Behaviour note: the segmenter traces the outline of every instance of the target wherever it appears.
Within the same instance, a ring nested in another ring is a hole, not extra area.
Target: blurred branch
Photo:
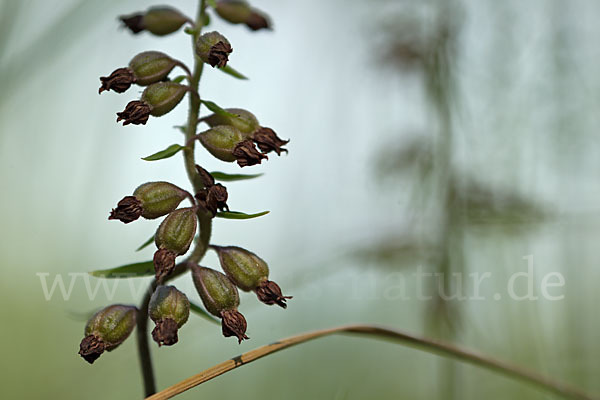
[[[424,351],[441,355],[491,370],[509,377],[525,381],[538,387],[566,398],[582,400],[591,400],[595,398],[578,389],[556,381],[533,372],[504,362],[496,360],[469,350],[460,348],[445,342],[421,337],[383,327],[368,325],[349,325],[301,334],[263,346],[216,365],[147,398],[147,400],[161,400],[168,399],[225,373],[278,351],[319,338],[335,334],[352,334],[369,335],[381,339],[389,339],[414,346]]]

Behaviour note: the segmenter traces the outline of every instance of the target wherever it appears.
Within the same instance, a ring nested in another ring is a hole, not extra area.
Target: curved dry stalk
[[[322,337],[334,334],[353,334],[368,335],[383,339],[389,339],[417,347],[424,351],[437,354],[456,359],[500,373],[506,376],[527,382],[547,391],[567,398],[581,400],[591,400],[598,399],[576,388],[514,365],[493,359],[466,349],[461,348],[445,342],[421,337],[388,328],[371,325],[349,325],[300,334],[255,349],[209,368],[147,398],[146,400],[161,400],[168,399],[227,372],[284,349]]]

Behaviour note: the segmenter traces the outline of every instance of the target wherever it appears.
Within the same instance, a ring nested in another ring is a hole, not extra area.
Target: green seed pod
[[[114,349],[118,346],[130,335],[136,324],[137,312],[137,307],[117,304],[109,306],[97,312],[87,323],[84,331],[85,337],[81,342],[79,354],[89,363],[93,363],[105,350],[110,351]]]
[[[162,344],[170,346],[178,342],[177,330],[183,326],[188,319],[190,308],[190,304],[185,294],[176,289],[174,286],[158,286],[152,296],[149,303],[148,313],[150,317],[157,325],[152,332],[153,339],[161,346]]]
[[[155,219],[165,215],[175,210],[184,198],[190,195],[186,191],[168,182],[149,182],[140,186],[134,191],[133,196],[127,196],[120,201],[116,208],[112,209],[109,219],[117,219],[125,223],[129,223],[136,220],[141,216],[147,219]]]
[[[147,87],[144,91],[141,97],[141,101],[144,102],[150,106],[150,114],[154,116],[161,116],[169,112],[176,107],[190,88],[175,82],[158,82]]]
[[[225,116],[217,114],[213,114],[201,120],[205,122],[211,127],[214,127],[220,125],[230,125],[236,128],[242,135],[245,139],[250,137],[260,126],[258,120],[254,114],[246,110],[237,108],[230,108],[225,111],[238,116],[236,117]]]
[[[218,1],[215,10],[218,15],[225,20],[233,24],[237,24],[244,23],[250,16],[252,12],[251,8],[247,2],[243,1],[235,0],[237,1]]]
[[[146,86],[161,81],[166,78],[171,71],[179,62],[173,59],[164,53],[156,51],[148,51],[137,54],[130,62],[129,66],[135,77],[135,83],[141,86]]]
[[[170,213],[176,209],[179,205],[189,194],[184,190],[173,184],[166,182],[149,182],[140,186],[134,191],[133,196],[137,198],[141,203],[143,210],[142,217],[149,219],[153,219],[161,217]]]
[[[178,255],[182,255],[186,253],[190,246],[196,232],[197,222],[196,210],[192,207],[179,209],[172,212],[165,218],[156,231],[155,242],[157,248],[170,250],[174,252]]]
[[[187,17],[177,10],[173,8],[164,6],[153,7],[144,13],[138,13],[120,17],[121,21],[135,34],[146,30],[155,35],[162,36],[176,32],[185,23],[191,21]]]
[[[244,24],[254,31],[261,29],[270,29],[270,23],[268,17],[263,13],[249,6],[248,2],[237,0],[222,0],[217,3],[215,10],[220,17],[229,22],[235,24]]]
[[[235,246],[219,247],[221,246],[212,246],[219,256],[220,263],[223,270],[231,280],[235,283],[237,287],[245,291],[251,291],[256,289],[262,281],[267,279],[269,274],[269,269],[267,263],[255,254],[242,248]]]
[[[222,319],[222,332],[225,337],[236,336],[240,344],[243,339],[248,339],[245,333],[247,326],[246,321],[242,314],[237,311],[239,304],[239,294],[237,288],[226,275],[212,269],[198,266],[192,266],[192,275],[195,286],[207,311],[216,316]]]
[[[196,43],[195,51],[202,61],[214,67],[216,66],[220,68],[225,67],[228,61],[228,56],[233,50],[228,40],[224,36],[217,32],[208,32],[199,37]]]
[[[238,129],[230,125],[220,125],[212,128],[199,134],[200,143],[215,157],[223,161],[232,162],[236,160],[236,157],[232,154],[237,145],[245,139]]]
[[[175,260],[177,256],[185,254],[189,248],[193,240],[196,231],[197,223],[196,208],[183,208],[171,212],[162,222],[156,232],[155,237],[155,243],[158,249],[155,253],[153,260],[156,279],[159,283],[175,269]]]
[[[176,65],[180,65],[185,68],[182,63],[169,57],[169,56],[161,52],[155,51],[147,51],[136,55],[130,62],[128,68],[118,68],[110,75],[106,77],[100,77],[101,85],[99,92],[112,90],[118,93],[124,93],[134,82],[141,86],[146,86],[164,80]]]
[[[255,254],[245,249],[235,246],[229,246],[225,247],[217,246],[212,246],[219,256],[220,263],[222,268],[229,278],[234,282],[236,286],[245,291],[255,291],[260,301],[266,304],[271,305],[276,304],[283,308],[287,307],[286,300],[292,298],[291,296],[283,296],[280,288],[276,283],[268,280],[269,270],[267,263]]]

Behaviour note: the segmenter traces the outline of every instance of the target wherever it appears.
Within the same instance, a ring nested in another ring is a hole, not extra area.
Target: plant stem
[[[148,307],[151,296],[156,286],[155,281],[152,282],[145,295],[140,306],[137,322],[137,339],[139,358],[143,379],[145,396],[150,396],[156,392],[156,387],[152,362],[150,352],[147,329],[148,323]]]
[[[462,361],[494,371],[509,377],[518,379],[566,398],[581,400],[595,400],[592,396],[578,389],[514,365],[509,364],[442,341],[425,338],[383,327],[370,325],[351,325],[322,330],[296,335],[258,348],[223,362],[184,380],[146,399],[147,400],[163,400],[171,398],[198,385],[239,367],[266,356],[295,345],[304,343],[314,339],[334,334],[352,334],[369,335],[381,339],[389,339],[414,346],[424,351],[441,355]]]
[[[148,307],[150,299],[156,287],[157,283],[153,281],[142,301],[139,311],[137,326],[138,352],[144,385],[145,396],[150,396],[156,393],[156,386],[148,339]],[[186,171],[195,193],[203,189],[203,185],[195,168],[196,163],[194,153],[195,141],[187,142],[195,135],[198,123],[200,106],[200,97],[192,93],[189,97],[190,103],[185,138],[187,146],[183,154]],[[187,261],[199,263],[208,248],[212,229],[212,216],[200,209],[198,213],[200,236]],[[195,25],[195,32],[192,36],[192,51],[194,58],[194,68],[189,80],[189,85],[193,92],[198,93],[199,83],[203,68],[203,63],[195,54],[195,43],[202,29],[205,16],[206,0],[200,0]],[[183,263],[178,271],[171,278],[184,272],[187,268],[187,263]]]

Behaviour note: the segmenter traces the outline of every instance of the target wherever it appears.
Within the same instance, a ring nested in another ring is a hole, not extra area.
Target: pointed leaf
[[[215,215],[218,217],[228,219],[250,219],[259,217],[267,214],[271,211],[265,211],[253,214],[247,214],[242,212],[234,211],[230,211],[226,212],[219,212]]]
[[[154,242],[155,238],[154,234],[152,237],[151,237],[145,242],[135,250],[136,252],[140,251],[148,246]]]
[[[184,134],[187,132],[187,127],[182,125],[175,125],[177,126],[173,126],[173,128],[178,130]]]
[[[205,105],[208,109],[214,112],[215,114],[220,115],[226,117],[231,117],[235,118],[239,116],[237,115],[229,112],[223,109],[213,102],[208,100],[201,100],[201,103]]]
[[[262,173],[256,174],[229,174],[217,171],[214,171],[210,173],[214,178],[215,180],[220,181],[228,182],[232,181],[247,180],[259,177],[263,175]]]
[[[185,79],[188,77],[185,75],[180,75],[178,76],[171,80],[173,81],[171,82],[180,83]]]
[[[104,278],[116,278],[139,277],[152,276],[155,274],[153,261],[145,261],[147,262],[142,262],[124,265],[119,267],[103,270],[98,270],[89,272],[89,274],[95,277]]]
[[[185,148],[185,146],[183,146],[176,144],[174,144],[163,150],[146,157],[142,158],[143,160],[148,161],[154,161],[163,159],[171,157],[177,153],[181,150]]]
[[[245,80],[249,79],[244,75],[232,67],[228,65],[224,66],[226,67],[219,68],[219,70],[225,73],[238,79]]]
[[[220,321],[216,318],[203,309],[202,307],[190,301],[190,310],[200,316],[215,324],[220,325]]]

